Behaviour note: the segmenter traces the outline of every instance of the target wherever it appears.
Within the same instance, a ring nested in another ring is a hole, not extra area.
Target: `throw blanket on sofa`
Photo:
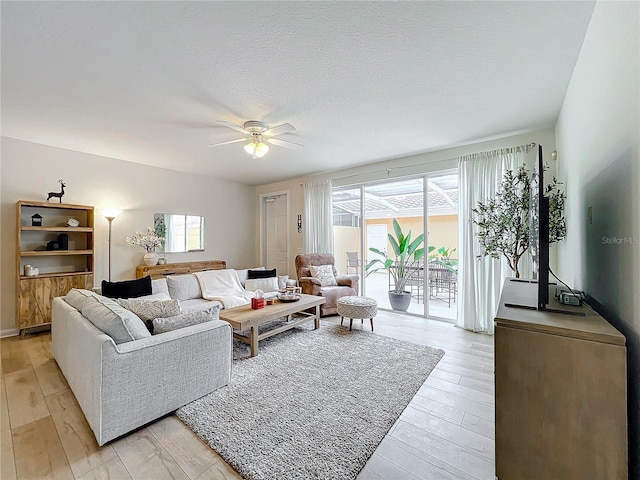
[[[242,286],[236,271],[232,269],[224,270],[212,270],[193,273],[199,281],[203,298],[209,300],[216,300],[222,303],[225,308],[231,308],[243,305],[249,304],[251,298],[256,295],[252,292],[246,291]]]

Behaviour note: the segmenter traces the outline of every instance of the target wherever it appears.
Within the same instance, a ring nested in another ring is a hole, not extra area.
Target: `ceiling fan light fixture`
[[[254,158],[261,158],[268,152],[269,146],[265,143],[260,140],[253,140],[245,145],[244,148],[245,151]]]

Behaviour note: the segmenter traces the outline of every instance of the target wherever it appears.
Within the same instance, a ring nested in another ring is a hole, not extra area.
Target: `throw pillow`
[[[138,316],[124,308],[115,301],[109,298],[97,295],[87,299],[82,307],[82,315],[85,317],[99,329],[108,335],[118,344],[149,337],[150,333],[143,322]]]
[[[255,291],[260,288],[263,292],[271,292],[279,290],[279,285],[278,280],[275,276],[270,278],[247,279],[245,283],[245,289],[249,291]]]
[[[202,297],[202,294],[199,282],[196,276],[192,274],[187,274],[183,275],[172,275],[166,277],[169,293],[172,299],[183,300],[188,300]]]
[[[134,313],[144,321],[152,320],[161,317],[169,317],[181,314],[183,313],[181,309],[179,301],[174,299],[168,300],[141,300],[135,299],[131,300],[123,299],[119,299],[118,302],[121,306]]]
[[[317,278],[320,282],[322,286],[336,286],[337,282],[333,273],[333,265],[322,265],[320,266],[309,266],[312,277]]]
[[[150,277],[144,277],[136,280],[130,280],[118,282],[109,282],[105,280],[102,281],[101,290],[103,296],[111,298],[134,298],[152,294],[151,279]]]
[[[276,269],[272,269],[270,270],[248,270],[247,280],[248,279],[252,279],[269,278],[276,277],[277,275]]]
[[[131,300],[123,299],[119,299],[118,303],[128,310],[132,312],[142,319],[145,323],[146,327],[150,333],[154,334],[153,319],[160,317],[170,317],[183,313],[179,301],[171,299],[165,300],[155,300],[135,299]]]
[[[153,320],[154,335],[159,334],[194,325],[210,321],[219,319],[219,314],[220,306],[215,306],[205,311],[190,312],[175,316],[164,318],[157,318]]]

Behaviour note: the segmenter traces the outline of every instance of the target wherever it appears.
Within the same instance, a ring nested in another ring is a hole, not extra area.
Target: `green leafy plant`
[[[418,274],[425,251],[423,246],[424,238],[423,234],[418,235],[414,240],[411,239],[412,235],[411,229],[405,236],[397,220],[394,217],[393,222],[394,235],[388,233],[388,239],[393,251],[393,257],[389,256],[384,252],[376,248],[371,247],[369,250],[374,253],[383,257],[383,259],[378,258],[371,261],[366,265],[367,275],[376,271],[383,269],[388,269],[393,279],[394,289],[392,292],[400,294],[405,291],[405,287],[409,279]]]
[[[478,203],[477,207],[472,210],[474,215],[473,222],[477,227],[477,235],[483,252],[477,257],[489,256],[496,259],[504,256],[510,269],[515,273],[516,278],[520,277],[518,264],[521,257],[526,253],[530,246],[530,213],[531,185],[533,177],[523,164],[517,171],[510,170],[506,171],[498,191],[493,199]],[[545,195],[549,197],[550,209],[549,239],[551,243],[561,240],[566,236],[566,228],[564,214],[565,193],[559,189],[560,182],[554,177],[552,181],[545,189]]]
[[[429,255],[429,263],[434,264],[439,264],[444,266],[450,270],[456,271],[457,267],[457,260],[451,258],[452,254],[456,251],[456,248],[446,247],[443,246],[436,249],[433,245],[428,247]]]

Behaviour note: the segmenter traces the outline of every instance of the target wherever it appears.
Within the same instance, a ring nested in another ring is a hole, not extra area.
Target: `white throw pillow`
[[[279,283],[277,277],[271,277],[269,278],[251,279],[247,279],[245,283],[245,289],[249,291],[255,291],[260,288],[264,292],[271,292],[279,290]]]
[[[312,277],[317,278],[320,282],[322,286],[334,286],[338,284],[333,273],[333,265],[322,265],[320,266],[309,266]]]
[[[220,306],[216,305],[205,311],[190,312],[179,315],[166,318],[157,318],[153,320],[153,329],[154,335],[163,333],[197,324],[219,319],[219,314]]]

